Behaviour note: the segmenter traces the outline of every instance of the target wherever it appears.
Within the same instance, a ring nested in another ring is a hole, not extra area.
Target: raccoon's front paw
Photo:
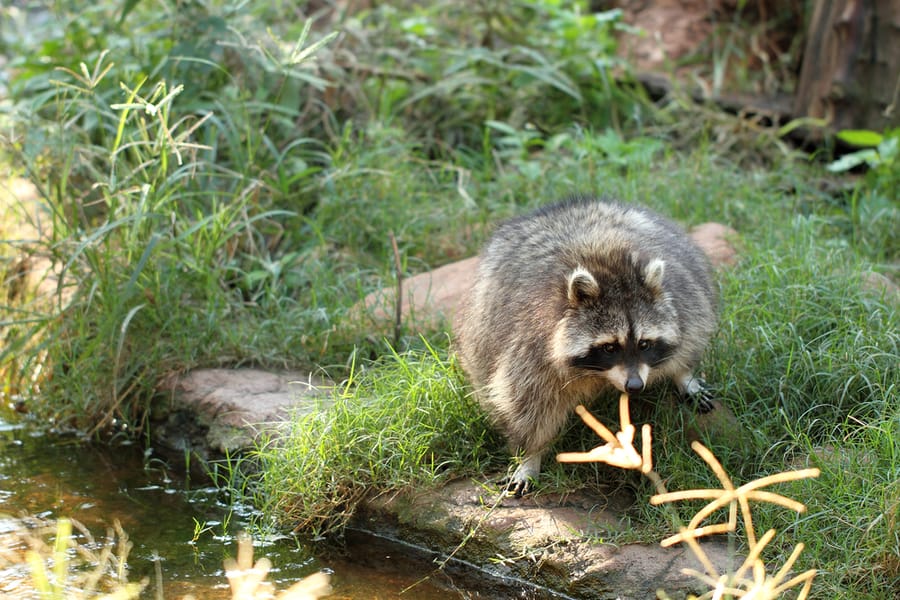
[[[531,456],[525,458],[521,464],[519,464],[512,476],[506,479],[504,483],[506,496],[511,497],[520,498],[530,492],[532,488],[532,484],[540,472],[540,456]]]
[[[527,478],[523,480],[517,479],[515,475],[504,480],[505,489],[504,492],[506,497],[515,498],[521,498],[531,492],[533,479]]]
[[[710,412],[716,408],[714,401],[715,397],[714,390],[703,380],[698,378],[691,378],[684,386],[681,394],[682,400],[691,404],[698,414],[705,414]]]

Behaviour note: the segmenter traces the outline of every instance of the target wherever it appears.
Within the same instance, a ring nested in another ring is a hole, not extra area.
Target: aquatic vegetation
[[[132,582],[128,580],[127,560],[131,544],[118,522],[108,530],[106,540],[95,540],[89,530],[75,520],[66,519],[50,522],[30,518],[18,520],[1,535],[0,564],[4,569],[3,588],[9,598],[33,598],[35,594],[45,600],[80,600],[89,598],[99,600],[126,600],[139,597],[149,581]],[[28,569],[28,576],[20,569],[13,569],[17,565],[25,565]],[[73,528],[79,532],[77,537],[73,535]]]
[[[29,518],[19,520],[0,534],[0,584],[7,599],[32,599],[36,594],[43,600],[128,600],[139,598],[149,583],[147,577],[138,582],[129,581],[127,565],[128,555],[132,545],[118,521],[108,531],[106,540],[95,540],[90,531],[76,520],[62,519],[52,522]],[[308,576],[279,592],[266,578],[273,564],[265,556],[253,562],[253,542],[247,533],[237,535],[237,557],[224,559],[224,566],[230,587],[232,600],[315,600],[331,593],[328,573],[320,572]],[[162,599],[162,591],[157,588],[156,597]],[[14,569],[18,565],[28,569]]]

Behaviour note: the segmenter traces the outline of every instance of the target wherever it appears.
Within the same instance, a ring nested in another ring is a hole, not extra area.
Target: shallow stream
[[[231,504],[223,493],[205,482],[198,484],[168,468],[161,460],[147,460],[138,444],[113,446],[86,444],[77,439],[36,433],[29,429],[0,421],[0,534],[10,527],[14,517],[28,516],[51,520],[63,517],[73,518],[87,527],[100,540],[117,519],[134,546],[128,555],[129,580],[137,581],[146,576],[152,581],[142,597],[157,598],[156,564],[161,568],[163,597],[169,600],[191,595],[198,600],[230,598],[222,560],[236,555],[235,535],[249,522],[250,509]],[[281,591],[308,574],[323,570],[332,574],[333,598],[423,600],[453,598],[533,598],[558,597],[514,582],[490,581],[467,574],[440,573],[404,592],[434,570],[432,557],[416,554],[395,543],[350,531],[343,551],[324,543],[301,543],[288,537],[255,543],[254,557],[267,556],[274,565],[268,579]],[[15,568],[0,568],[0,596],[14,588],[14,579],[29,577],[24,564],[18,572]]]

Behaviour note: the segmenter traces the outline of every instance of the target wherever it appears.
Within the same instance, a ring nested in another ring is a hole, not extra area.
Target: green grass
[[[797,519],[781,510],[762,509],[758,531],[775,525],[782,533],[773,549],[803,541],[809,546],[800,566],[825,570],[816,589],[822,597],[877,597],[898,571],[889,548],[896,547],[897,525],[892,516],[897,508],[896,404],[900,350],[896,298],[862,284],[861,274],[873,267],[865,252],[832,233],[833,222],[823,217],[797,214],[796,207],[816,192],[803,186],[801,168],[793,165],[785,172],[747,174],[719,158],[711,161],[702,154],[685,157],[671,156],[654,165],[636,165],[608,182],[616,194],[628,200],[641,200],[693,222],[715,219],[740,223],[741,262],[719,273],[722,309],[721,326],[703,366],[707,379],[719,388],[722,401],[735,413],[736,423],[701,434],[737,483],[805,464],[806,456],[824,471],[821,479],[788,486],[790,496],[810,503],[810,513]],[[263,450],[261,455],[272,462],[262,473],[283,473],[301,464],[286,488],[283,478],[263,482],[264,496],[274,499],[289,522],[308,524],[311,516],[336,514],[302,505],[323,498],[343,520],[363,491],[355,487],[341,502],[310,488],[328,480],[303,481],[302,474],[324,469],[361,474],[340,481],[364,481],[368,490],[403,489],[417,484],[406,469],[417,464],[431,437],[411,446],[389,436],[391,460],[379,460],[382,470],[367,469],[369,453],[384,457],[384,438],[372,439],[371,432],[384,430],[384,424],[362,425],[363,418],[343,406],[336,413],[297,422],[286,444],[291,454]],[[414,348],[403,355],[374,360],[350,396],[376,415],[398,411],[395,399],[418,393],[422,381],[442,392],[441,412],[449,402],[474,422],[467,424],[471,436],[485,424],[460,393],[455,373],[445,373],[435,383],[431,352]],[[659,392],[650,403],[636,408],[636,417],[655,426],[657,468],[674,489],[718,487],[716,479],[688,446],[698,427],[692,415]],[[666,513],[642,505],[653,491],[638,476],[605,467],[548,464],[542,477],[542,490],[551,491],[583,486],[623,484],[636,490],[638,500],[631,516],[635,527],[622,538],[654,542],[678,524]],[[483,474],[486,463],[499,478],[506,466],[501,445],[489,445],[460,462],[450,461],[448,475]],[[583,172],[574,159],[546,155],[532,158],[543,170],[555,165],[555,177],[583,187],[605,177]],[[524,180],[509,193],[523,202],[505,208],[518,213],[550,195],[553,184]],[[552,451],[586,449],[598,443],[577,421]],[[873,451],[876,455],[845,485],[835,485],[832,478],[844,471],[848,455],[859,461]],[[439,417],[433,405],[416,403],[425,433]],[[614,403],[607,400],[595,405],[595,412],[611,424],[617,417]],[[343,439],[339,452],[310,451],[310,440],[324,440],[328,447]],[[690,205],[684,200],[700,194],[714,198],[737,198]],[[419,467],[419,476],[430,481],[433,474],[429,460]],[[783,191],[786,177],[801,188],[793,193]],[[658,169],[666,173],[665,188],[653,175]],[[683,523],[690,517],[690,506],[679,511]],[[445,345],[440,332],[435,344]],[[397,377],[398,370],[414,376]]]
[[[887,598],[897,591],[898,515],[900,463],[897,445],[900,340],[896,298],[862,287],[859,274],[868,267],[844,248],[823,243],[821,223],[798,217],[788,227],[778,227],[780,241],[768,235],[744,237],[746,255],[741,264],[723,275],[723,321],[706,365],[708,378],[722,388],[723,401],[736,413],[740,429],[706,433],[704,440],[738,483],[786,469],[818,466],[822,477],[781,487],[779,491],[808,504],[808,514],[797,516],[781,508],[761,507],[756,512],[757,533],[773,527],[779,531],[770,559],[778,565],[800,540],[807,546],[796,569],[821,568],[814,589],[815,597]],[[679,489],[716,487],[716,481],[704,469],[678,434],[671,444],[658,449],[658,471],[671,474]],[[656,432],[679,427],[663,414]]]
[[[706,432],[704,438],[736,480],[744,481],[809,460],[824,470],[821,479],[791,487],[811,510],[797,520],[772,510],[761,518],[788,540],[807,543],[803,567],[821,567],[815,597],[878,597],[898,571],[898,325],[896,297],[864,288],[859,274],[872,270],[897,280],[899,214],[891,177],[849,184],[787,151],[775,131],[739,134],[736,119],[676,104],[652,108],[640,93],[611,79],[614,13],[587,18],[579,3],[515,2],[499,10],[461,11],[456,3],[374,8],[333,23],[341,37],[263,5],[207,0],[178,9],[165,3],[137,3],[124,30],[116,25],[121,4],[55,6],[41,27],[26,25],[14,9],[0,8],[0,49],[10,57],[10,100],[2,105],[2,154],[10,172],[38,185],[44,240],[3,243],[0,274],[13,273],[21,254],[47,258],[65,275],[56,294],[21,294],[1,307],[3,393],[26,395],[36,420],[106,434],[119,429],[142,433],[158,381],[169,374],[212,365],[323,368],[338,382],[331,407],[293,421],[286,437],[257,451],[258,480],[231,479],[282,525],[318,532],[340,528],[364,494],[440,483],[450,477],[504,472],[508,461],[501,442],[469,398],[444,330],[402,337],[394,348],[346,314],[365,294],[394,281],[390,235],[396,236],[405,275],[475,254],[497,221],[578,191],[644,203],[689,225],[715,219],[739,230],[740,263],[720,273],[722,320],[703,369],[736,417],[736,430]],[[680,489],[709,486],[713,477],[688,447],[694,418],[660,394],[637,414],[654,425],[658,470]],[[670,517],[644,504],[651,491],[640,479],[608,468],[547,464],[543,490],[619,482],[636,490],[632,538],[651,541],[671,527]],[[577,422],[556,448],[576,451],[596,442]],[[600,401],[595,412],[611,424],[616,406]]]

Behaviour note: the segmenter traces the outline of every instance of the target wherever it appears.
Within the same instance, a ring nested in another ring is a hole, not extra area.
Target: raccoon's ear
[[[567,281],[567,294],[570,304],[576,306],[587,300],[597,298],[600,293],[600,289],[596,280],[592,274],[581,266],[577,266],[569,275]]]
[[[658,258],[650,260],[645,266],[643,270],[644,282],[648,289],[652,290],[654,293],[658,293],[662,291],[662,285],[664,273],[665,262]]]

